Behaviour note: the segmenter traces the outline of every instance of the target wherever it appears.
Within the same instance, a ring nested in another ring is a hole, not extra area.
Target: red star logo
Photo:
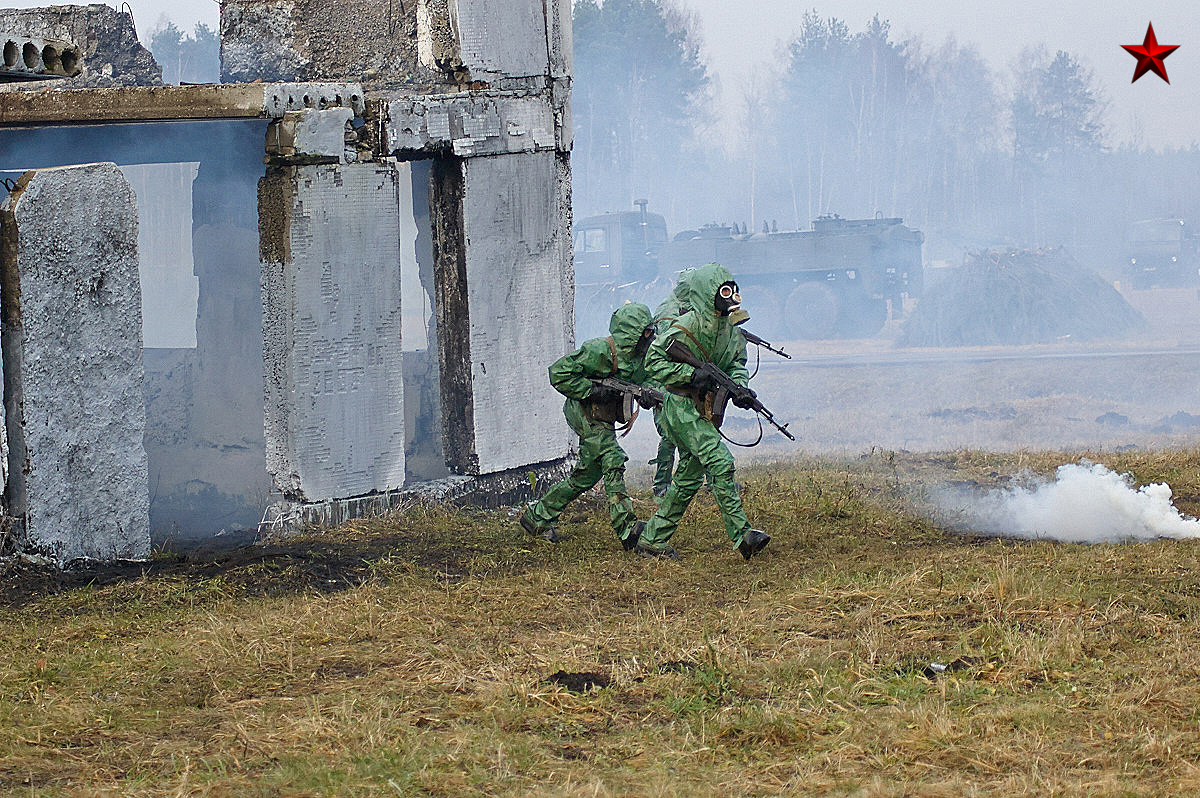
[[[1122,48],[1138,59],[1132,82],[1136,82],[1139,78],[1151,70],[1169,84],[1169,80],[1165,68],[1164,59],[1178,48],[1178,44],[1174,46],[1158,45],[1151,22],[1148,26],[1143,45],[1122,45]]]

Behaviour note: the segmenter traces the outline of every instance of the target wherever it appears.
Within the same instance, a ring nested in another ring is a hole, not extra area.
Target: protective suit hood
[[[701,315],[707,320],[715,322],[718,318],[713,302],[719,288],[723,283],[735,280],[730,271],[719,263],[709,263],[694,270],[688,283],[689,291],[688,304],[692,311]]]
[[[648,307],[641,303],[628,303],[618,308],[612,315],[609,325],[609,330],[619,354],[623,357],[629,357],[633,351],[646,328],[652,324],[652,316]]]

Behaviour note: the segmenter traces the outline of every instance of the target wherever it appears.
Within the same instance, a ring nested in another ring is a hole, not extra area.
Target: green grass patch
[[[947,479],[989,486],[1024,468],[1047,474],[1072,457],[1053,453],[909,455],[873,452],[849,461],[800,460],[739,469],[749,518],[774,536],[765,553],[746,564],[727,543],[712,498],[699,494],[674,541],[683,563],[650,561],[624,553],[607,527],[602,498],[586,496],[564,516],[558,546],[526,537],[509,514],[415,504],[402,513],[236,551],[160,556],[136,568],[58,576],[12,561],[3,574],[4,625],[0,626],[0,791],[36,795],[1031,795],[1195,795],[1200,786],[1200,575],[1195,540],[1093,546],[954,535],[926,519],[929,485]],[[1200,495],[1200,451],[1093,453],[1091,458],[1144,482],[1170,481],[1183,511],[1195,516]],[[634,500],[643,518],[655,505],[642,493]]]

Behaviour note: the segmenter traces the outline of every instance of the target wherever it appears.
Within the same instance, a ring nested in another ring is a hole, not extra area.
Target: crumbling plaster
[[[449,152],[461,157],[554,150],[557,145],[554,110],[543,95],[533,93],[488,91],[393,100],[386,107],[385,127],[386,135],[385,149],[390,152],[401,152],[408,156]]]

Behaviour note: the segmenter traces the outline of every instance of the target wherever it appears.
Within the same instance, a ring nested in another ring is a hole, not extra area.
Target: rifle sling
[[[688,328],[675,321],[670,327],[676,328],[684,332],[687,336],[695,345],[699,350],[705,361],[712,363],[713,359],[706,349],[698,340]]]

